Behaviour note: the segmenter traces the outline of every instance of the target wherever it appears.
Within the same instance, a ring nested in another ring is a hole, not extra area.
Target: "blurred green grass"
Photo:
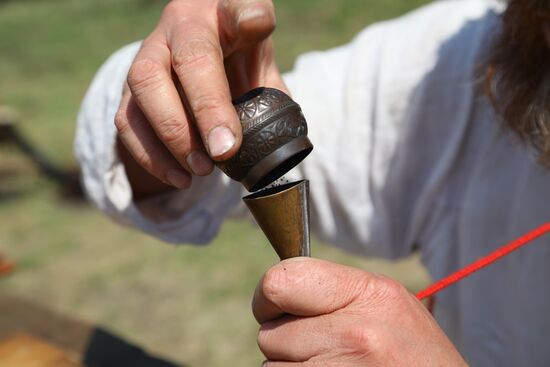
[[[70,315],[99,323],[156,352],[192,366],[258,365],[262,358],[255,345],[256,326],[249,310],[250,297],[261,274],[277,259],[260,232],[248,222],[233,221],[226,223],[216,241],[207,248],[171,247],[139,233],[117,226],[85,204],[60,200],[55,186],[38,176],[32,165],[11,148],[0,146],[0,251],[18,262],[18,270],[14,275],[0,280],[0,290],[18,294]],[[17,109],[21,117],[20,129],[48,156],[63,165],[73,165],[72,147],[75,119],[81,99],[94,73],[108,55],[124,44],[144,37],[154,27],[165,1],[143,0],[86,0],[18,1],[0,0],[0,105],[7,104]],[[278,13],[278,28],[275,35],[277,56],[282,69],[288,71],[297,55],[308,50],[329,48],[348,41],[368,23],[402,14],[427,0],[275,0]],[[414,258],[394,264],[348,256],[335,249],[316,243],[313,250],[315,256],[390,275],[402,280],[414,291],[429,280]]]

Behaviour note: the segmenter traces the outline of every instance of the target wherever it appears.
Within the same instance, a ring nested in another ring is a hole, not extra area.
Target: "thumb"
[[[350,304],[364,292],[370,280],[376,278],[374,275],[353,268],[316,259],[302,257],[285,260],[271,268],[264,276],[256,289],[253,301],[253,313],[259,323],[273,320],[287,314],[307,317],[328,314],[344,308]]]
[[[276,20],[274,7],[271,0],[224,0],[220,2],[218,10],[218,15],[220,30],[220,35],[222,35],[222,47],[226,56],[231,54],[237,50],[251,46],[268,38],[274,30],[276,25]]]

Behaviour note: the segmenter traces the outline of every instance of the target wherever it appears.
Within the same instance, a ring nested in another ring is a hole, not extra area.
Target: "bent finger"
[[[213,170],[213,164],[203,152],[202,143],[193,131],[184,109],[182,101],[171,76],[169,48],[153,38],[146,41],[138,53],[128,75],[128,83],[137,104],[149,122],[154,132],[179,163],[185,169],[198,175],[207,175]]]
[[[242,133],[239,120],[231,101],[231,96],[223,62],[223,55],[217,34],[216,25],[198,18],[180,22],[178,28],[169,35],[172,58],[172,66],[179,79],[198,131],[211,157],[217,160],[224,160],[229,158],[237,152],[242,139]]]
[[[181,189],[190,187],[191,181],[191,176],[179,164],[156,136],[149,123],[137,105],[134,98],[127,92],[123,98],[115,119],[115,124],[118,131],[118,135],[120,140],[135,161],[148,172],[163,182],[167,184]]]

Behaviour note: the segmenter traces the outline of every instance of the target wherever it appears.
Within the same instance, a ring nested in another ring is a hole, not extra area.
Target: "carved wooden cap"
[[[250,91],[233,102],[241,122],[243,131],[243,140],[240,150],[230,159],[217,164],[231,178],[240,182],[250,191],[256,191],[270,184],[285,174],[303,160],[312,151],[313,146],[307,136],[307,124],[301,110],[300,106],[287,95],[280,90],[262,87]]]

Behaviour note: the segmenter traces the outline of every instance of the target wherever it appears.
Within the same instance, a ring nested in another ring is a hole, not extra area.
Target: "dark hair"
[[[502,17],[502,26],[500,32],[493,45],[489,57],[485,77],[485,90],[497,111],[502,117],[505,124],[515,132],[525,142],[535,147],[539,152],[539,161],[546,166],[550,166],[550,51],[543,32],[543,20],[546,14],[550,14],[550,0],[511,0]]]

